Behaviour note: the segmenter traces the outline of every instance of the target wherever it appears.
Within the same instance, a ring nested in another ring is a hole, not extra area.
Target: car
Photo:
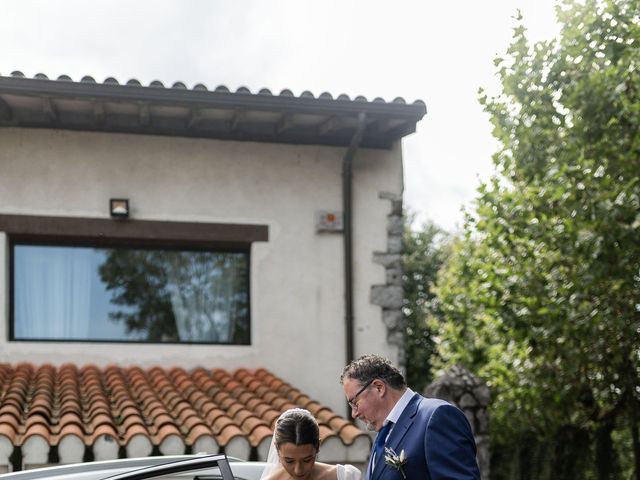
[[[116,460],[89,462],[79,464],[61,465],[9,473],[0,475],[0,480],[107,480],[138,480],[147,479],[170,480],[259,480],[267,463],[244,461],[219,454],[215,455],[197,454],[195,455],[162,456],[120,459]]]

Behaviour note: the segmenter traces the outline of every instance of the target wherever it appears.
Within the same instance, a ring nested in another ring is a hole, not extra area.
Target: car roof
[[[118,479],[153,478],[159,475],[175,474],[176,478],[189,478],[189,471],[197,470],[200,478],[205,475],[220,479],[253,480],[258,480],[266,464],[262,462],[247,462],[233,458],[227,458],[223,455],[197,455],[162,456],[133,458],[92,462],[77,464],[52,466],[0,475],[0,480],[35,480],[39,479],[58,480],[66,479],[73,480],[96,480],[109,478]]]

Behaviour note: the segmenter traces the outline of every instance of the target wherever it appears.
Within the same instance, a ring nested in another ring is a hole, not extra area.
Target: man
[[[481,479],[476,459],[476,448],[470,425],[466,417],[458,408],[443,400],[426,398],[408,388],[402,374],[385,358],[375,355],[365,355],[345,366],[340,379],[354,418],[363,421],[369,430],[378,432],[370,457],[365,480],[397,479],[462,480]]]

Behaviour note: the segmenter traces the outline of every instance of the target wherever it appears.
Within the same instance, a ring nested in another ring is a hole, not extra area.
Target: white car
[[[247,462],[227,457],[223,455],[199,455],[162,456],[124,459],[47,467],[4,474],[0,475],[0,480],[33,480],[37,479],[56,480],[138,480],[147,479],[170,480],[259,480],[265,466],[265,462]]]

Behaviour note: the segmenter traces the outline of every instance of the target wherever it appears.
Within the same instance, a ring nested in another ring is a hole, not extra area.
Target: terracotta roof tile
[[[13,416],[17,420],[22,418],[23,412],[21,405],[19,406],[12,402],[12,403],[3,404],[0,408],[0,418],[5,415],[9,415]]]
[[[12,431],[14,436],[18,431],[20,425],[17,418],[10,414],[2,414],[0,417],[0,429],[4,427],[8,428]]]
[[[261,417],[267,424],[273,427],[276,421],[280,414],[280,412],[278,412],[272,409],[270,409],[263,413]]]
[[[142,427],[146,428],[146,424],[142,416],[136,413],[131,412],[130,414],[122,418],[122,421],[120,425],[120,430],[123,436],[127,435],[127,432],[132,429],[137,425],[144,426]]]
[[[111,437],[115,439],[118,436],[115,427],[111,424],[99,424],[88,437],[89,443],[93,444],[97,438],[103,436],[107,436]]]
[[[343,418],[333,414],[333,417],[329,412],[323,411],[321,416],[318,417],[318,421],[321,421],[327,424],[331,428],[335,431],[339,433],[344,428],[349,425],[353,425],[351,423]]]
[[[212,437],[213,435],[210,428],[202,423],[195,425],[189,431],[187,435],[187,442],[190,444],[194,444],[199,438],[203,436],[207,436]]]
[[[225,428],[230,425],[233,425],[233,420],[225,414],[225,415],[218,417],[212,426],[213,433],[216,435],[219,435],[221,431]]]
[[[124,434],[121,436],[122,440],[125,445],[129,443],[134,436],[139,435],[150,439],[150,434],[148,430],[144,425],[145,424],[135,423],[125,430]]]
[[[212,410],[205,416],[206,423],[210,426],[216,425],[217,420],[227,415],[223,412],[223,411],[217,408],[216,408]]]
[[[152,417],[154,426],[159,429],[168,424],[171,425],[175,426],[176,424],[173,418],[167,413],[162,413],[158,415],[153,417]]]
[[[34,415],[29,415],[26,419],[24,426],[25,431],[27,431],[33,426],[37,424],[42,425],[49,429],[50,425],[49,417],[44,417],[38,414]]]
[[[236,420],[241,426],[248,420],[252,418],[257,418],[251,411],[243,407],[242,409],[237,412],[234,416]]]
[[[0,436],[5,436],[13,444],[17,444],[15,443],[17,436],[17,429],[12,422],[4,422],[0,416]]]
[[[362,431],[352,423],[349,423],[342,428],[339,433],[340,437],[345,444],[349,445],[353,444],[357,440],[363,438]]]
[[[58,420],[58,425],[62,426],[68,424],[74,423],[78,425],[82,426],[83,424],[82,418],[77,413],[73,412],[67,412],[60,416]]]
[[[270,430],[271,430],[269,426],[262,420],[254,416],[250,416],[241,423],[241,427],[243,431],[250,435],[256,430],[261,427],[265,427]]]
[[[173,424],[163,424],[158,430],[154,437],[154,443],[159,444],[163,442],[166,438],[172,435],[182,438],[182,435],[179,429]]]
[[[59,410],[59,414],[62,414],[68,412],[82,413],[82,407],[77,399],[70,399],[60,403]]]
[[[24,433],[18,444],[22,445],[29,437],[37,435],[43,437],[47,442],[51,443],[52,437],[51,433],[49,429],[46,424],[40,423],[33,423],[25,429]]]
[[[241,429],[233,424],[229,424],[222,429],[216,436],[218,443],[222,446],[227,445],[233,438],[238,437],[245,437]]]
[[[264,459],[269,448],[274,422],[283,410],[294,407],[308,408],[318,419],[323,441],[331,440],[331,448],[346,448],[358,440],[359,451],[366,451],[370,436],[349,421],[264,369],[242,369],[232,372],[217,368],[209,370],[201,367],[190,371],[180,368],[165,369],[157,366],[147,369],[138,366],[124,367],[112,365],[102,368],[92,365],[78,367],[69,363],[57,368],[51,365],[38,366],[23,363],[16,365],[0,364],[0,435],[16,448],[29,448],[25,443],[30,437],[39,436],[50,445],[60,445],[67,436],[66,445],[83,445],[93,453],[94,458],[107,459],[119,454],[136,455],[148,454],[155,445],[161,452],[206,451],[215,453],[222,448],[229,454]]]
[[[250,442],[252,446],[259,446],[261,443],[266,441],[270,443],[272,434],[272,430],[265,425],[258,425],[249,435]]]
[[[56,444],[60,442],[65,436],[70,435],[74,435],[81,439],[84,444],[85,442],[85,434],[81,426],[74,424],[65,424],[60,430],[56,438]]]
[[[104,413],[98,413],[90,418],[89,425],[89,432],[97,429],[103,425],[107,425],[113,428],[114,424],[111,416]]]
[[[337,436],[335,432],[325,425],[320,423],[319,427],[320,431],[320,436],[321,442],[325,442],[328,438]]]

